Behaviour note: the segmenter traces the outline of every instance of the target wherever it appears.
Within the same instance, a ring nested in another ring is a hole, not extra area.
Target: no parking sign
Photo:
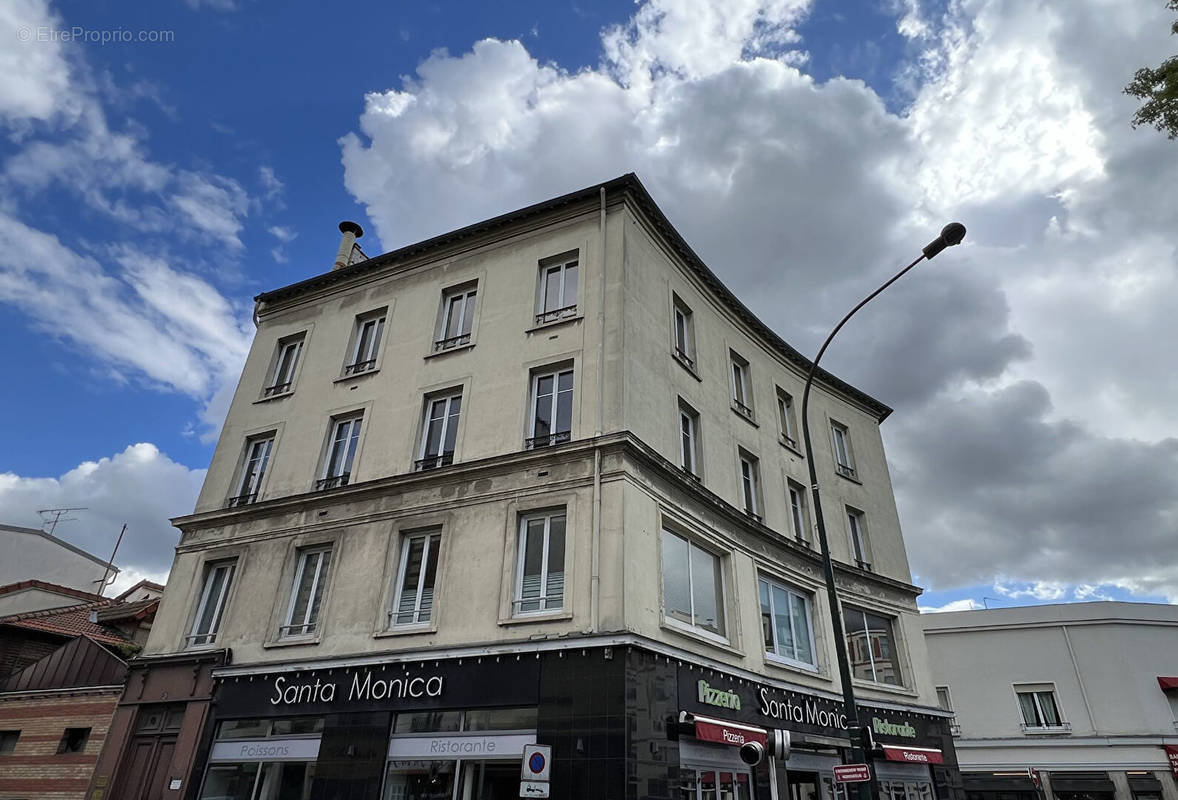
[[[546,782],[550,780],[551,755],[551,745],[525,745],[521,774],[521,780],[528,781],[541,781]]]

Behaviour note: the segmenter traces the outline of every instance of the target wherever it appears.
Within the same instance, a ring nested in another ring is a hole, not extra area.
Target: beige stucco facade
[[[386,654],[508,651],[606,640],[639,642],[730,670],[833,696],[839,685],[812,517],[803,544],[790,531],[787,481],[808,484],[805,455],[782,441],[775,402],[779,390],[793,396],[799,414],[806,361],[782,346],[691,257],[641,191],[614,181],[609,192],[587,191],[262,296],[256,310],[258,329],[194,514],[176,520],[183,535],[146,653],[183,651],[199,601],[205,564],[236,557],[236,571],[215,646],[232,648],[234,665],[322,662]],[[817,385],[810,404],[814,449],[843,602],[894,619],[901,686],[856,681],[862,696],[906,707],[936,704],[879,426],[888,408],[828,376]],[[721,558],[725,634],[709,637],[670,623],[663,609],[661,531],[666,527]],[[562,507],[567,515],[564,604],[558,612],[513,616],[521,513]],[[811,596],[817,668],[789,666],[765,656],[757,580],[764,574]],[[441,547],[430,623],[410,630],[390,629],[389,620],[404,531],[439,528]],[[526,450],[533,371],[556,365],[573,367],[574,375],[570,442]],[[334,547],[315,637],[294,642],[280,639],[300,547],[328,542]],[[460,387],[463,401],[452,466],[417,473],[425,397]],[[552,323],[537,324],[538,270],[550,259],[575,253],[580,271],[576,313]],[[363,425],[348,485],[317,492],[333,417],[363,411]],[[436,353],[443,292],[464,285],[478,287],[470,343]],[[373,371],[343,375],[358,316],[386,308],[384,333]],[[274,443],[255,503],[226,508],[239,490],[248,437],[273,431]],[[297,334],[306,337],[289,392],[266,398],[280,345]],[[679,403],[698,413],[698,480],[680,470]],[[691,308],[694,369],[674,357],[673,303]],[[759,520],[742,512],[740,451],[759,461]],[[845,507],[863,512],[870,570],[854,567]],[[733,410],[730,363],[733,352],[746,362],[751,418]],[[835,469],[831,420],[848,430],[856,475],[844,478]]]

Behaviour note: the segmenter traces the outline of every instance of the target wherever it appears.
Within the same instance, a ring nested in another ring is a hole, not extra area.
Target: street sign
[[[524,747],[521,774],[521,780],[528,782],[546,782],[550,781],[551,755],[551,745],[545,745],[529,744]],[[542,796],[522,794],[520,796]],[[544,797],[547,797],[547,789],[545,789]]]
[[[520,798],[548,798],[550,784],[547,782],[522,780],[520,786]]]
[[[870,781],[871,779],[870,770],[868,764],[835,765],[833,769],[834,775],[834,780],[839,783],[854,783]]]

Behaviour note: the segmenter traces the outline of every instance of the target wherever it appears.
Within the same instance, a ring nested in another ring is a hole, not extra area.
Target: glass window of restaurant
[[[323,725],[322,717],[306,718],[230,720],[219,722],[209,764],[200,796],[201,800],[309,800]]]
[[[400,713],[396,715],[389,747],[389,757],[382,800],[499,800],[518,797],[523,747],[536,742],[537,708],[525,707]]]

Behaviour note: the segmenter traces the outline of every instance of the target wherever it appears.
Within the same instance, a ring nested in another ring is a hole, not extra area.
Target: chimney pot
[[[339,223],[339,229],[341,233],[341,242],[332,270],[337,270],[349,266],[352,262],[353,251],[356,246],[356,240],[363,236],[363,230],[360,225],[352,221],[345,220]]]

